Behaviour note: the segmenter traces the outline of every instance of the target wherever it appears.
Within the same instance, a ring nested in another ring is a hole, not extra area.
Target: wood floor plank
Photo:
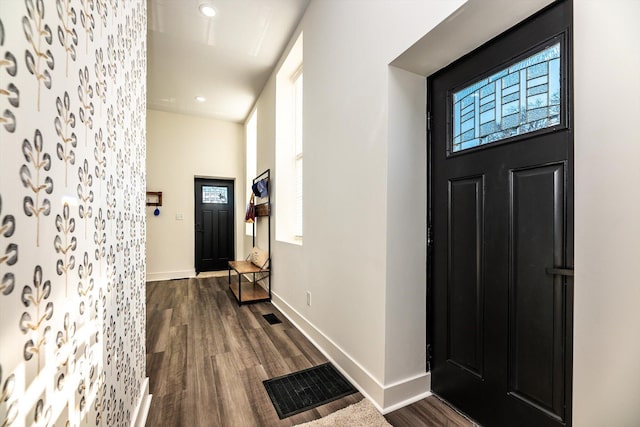
[[[230,291],[227,290],[222,292],[218,291],[215,295],[216,299],[216,303],[221,316],[230,316],[234,315],[238,306],[236,301]]]
[[[264,368],[266,372],[271,378],[281,376],[291,372],[281,356],[278,350],[263,329],[255,329],[248,332],[250,339],[251,345],[256,355],[259,362]]]
[[[212,356],[213,368],[217,372],[215,384],[218,391],[220,418],[221,425],[232,425],[240,427],[257,425],[257,421],[254,415],[254,411],[252,405],[249,401],[246,391],[243,385],[242,376],[235,361],[235,356],[231,352]]]
[[[154,314],[148,321],[148,327],[146,344],[147,352],[153,353],[162,352],[166,350],[169,334],[169,328],[173,311],[172,309],[168,309],[164,310],[157,310]]]
[[[187,303],[188,299],[188,290],[196,279],[188,279],[186,285],[186,286],[180,284],[180,282],[174,281],[173,284],[174,289],[173,296],[174,301],[171,322],[171,326],[188,325],[188,316],[189,304]]]
[[[194,325],[188,332],[187,369],[185,401],[183,407],[184,411],[182,419],[183,425],[200,426],[221,425],[218,407],[218,398],[214,368],[208,351],[208,347],[201,344],[204,338],[201,334],[193,333],[193,329],[199,329]]]
[[[219,295],[226,296],[223,292],[212,289],[205,289],[203,296],[202,314],[207,322],[206,331],[207,329],[208,345],[209,351],[213,354],[218,354],[225,353],[231,350],[226,336],[224,330],[224,325],[222,321],[222,316],[232,316],[232,314],[224,314],[219,308],[217,300]]]
[[[166,369],[163,366],[164,353],[148,353],[146,359],[146,373],[149,378],[149,388],[151,394],[156,394],[159,389],[158,383],[164,378],[160,375],[156,375],[156,373],[161,372],[165,372]]]
[[[261,364],[256,366],[246,369],[242,372],[243,382],[243,386],[252,405],[257,425],[266,426],[271,426],[282,425],[263,384],[263,380],[270,379]]]
[[[278,325],[270,326],[270,325],[263,328],[262,329],[277,350],[282,359],[290,358],[304,354],[303,353],[297,344],[291,340],[284,329]]]
[[[219,310],[215,302],[215,290],[210,287],[204,280],[198,280],[190,291],[190,296],[189,301],[191,305],[189,323],[194,329],[194,334],[200,337],[200,344],[205,347],[210,355],[219,354],[230,351],[225,342],[225,336]]]
[[[156,424],[151,424],[158,426],[178,426],[182,425],[181,418],[181,408],[183,400],[183,391],[167,394],[160,397],[161,401],[162,401],[163,411],[159,416],[154,417],[156,420]]]
[[[291,328],[286,330],[285,332],[292,342],[296,343],[302,354],[315,365],[319,365],[328,361],[324,356],[297,328]]]
[[[291,372],[295,372],[310,368],[316,366],[303,355],[296,356],[284,359],[284,360],[288,367]]]
[[[253,312],[249,310],[245,309],[240,309],[242,310],[238,310],[238,322],[245,330],[250,329],[255,329],[260,328],[263,326],[258,320]]]
[[[225,340],[225,347],[231,352],[244,348],[250,347],[250,340],[248,335],[248,331],[242,328],[238,321],[238,317],[235,315],[229,315],[227,316],[221,316],[220,320]]]
[[[160,392],[166,395],[179,393],[185,390],[186,386],[186,376],[187,372],[186,368],[187,334],[187,325],[180,325],[182,326],[171,327],[169,335],[170,339],[169,348],[165,357],[168,357],[168,363],[163,363],[163,367],[166,365],[167,370],[170,374],[165,377]]]
[[[153,300],[159,310],[162,310],[174,307],[175,305],[174,295],[176,290],[176,285],[181,281],[163,281],[161,282],[157,282],[157,291],[154,299]]]
[[[415,403],[385,415],[386,420],[395,427],[411,427],[419,425],[438,427],[472,427],[476,425],[454,410],[436,396],[432,395]]]

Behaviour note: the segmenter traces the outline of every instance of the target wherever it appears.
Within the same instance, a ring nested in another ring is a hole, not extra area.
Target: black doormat
[[[280,419],[286,418],[351,394],[358,391],[329,363],[318,366],[283,376],[263,381],[265,387]]]
[[[264,314],[263,317],[268,323],[272,325],[282,323],[280,319],[274,314],[272,313],[268,313],[270,314]]]

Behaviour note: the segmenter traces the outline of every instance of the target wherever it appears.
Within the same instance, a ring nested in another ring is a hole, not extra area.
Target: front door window
[[[561,124],[561,43],[556,40],[542,49],[512,64],[453,93],[451,98],[452,108],[452,126],[450,151],[454,153],[492,143],[513,137],[555,126]]]

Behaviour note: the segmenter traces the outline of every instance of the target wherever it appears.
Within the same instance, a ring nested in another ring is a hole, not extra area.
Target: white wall
[[[640,311],[640,280],[638,276],[638,259],[640,255],[640,139],[636,124],[640,115],[640,28],[637,21],[640,16],[640,2],[633,0],[618,0],[612,1],[583,0],[574,2],[575,39],[574,44],[575,95],[575,273],[574,360],[574,426],[638,426],[640,422]]]
[[[399,209],[388,209],[387,187],[397,188],[415,182],[424,189],[424,149],[416,139],[399,143],[394,139],[415,136],[415,126],[409,131],[400,129],[406,122],[397,117],[390,121],[388,110],[393,94],[415,85],[416,77],[402,75],[390,86],[389,63],[456,8],[463,1],[354,1],[315,1],[311,3],[300,26],[304,34],[304,239],[302,247],[279,242],[273,244],[273,282],[274,300],[382,408],[392,407],[408,396],[402,387],[415,391],[415,377],[424,378],[425,326],[424,322],[425,298],[410,299],[407,295],[424,295],[424,259],[410,265],[404,277],[412,278],[402,285],[407,294],[388,297],[399,282],[387,274],[387,261],[398,271],[397,261],[404,256],[422,258],[424,239],[422,232],[394,234],[393,255],[387,242],[389,222],[407,218]],[[273,75],[258,101],[258,170],[271,166],[274,175],[274,80]],[[408,173],[400,164],[412,151],[411,144],[423,161],[419,168]],[[416,227],[424,231],[425,215],[421,216]],[[306,306],[306,291],[312,294],[312,306]],[[273,188],[274,205],[277,216],[277,188]],[[402,345],[402,352],[389,349],[387,345]],[[425,203],[418,198],[418,217]],[[424,100],[424,87],[418,87],[418,95]],[[405,328],[410,319],[417,321],[413,327]],[[388,161],[388,155],[397,151],[398,155]],[[420,381],[425,392],[429,382]]]
[[[390,387],[388,399],[398,402],[430,391],[429,377],[426,373],[426,254],[427,179],[426,128],[426,82],[424,77],[390,66],[389,81],[389,128],[387,165],[388,169],[387,184],[387,245],[386,302],[385,382],[388,386],[414,376],[411,387],[396,392],[394,387]]]
[[[235,179],[235,211],[236,257],[244,258],[244,210],[246,204],[244,194],[244,138],[242,126],[236,123],[207,118],[182,115],[154,110],[147,110],[147,191],[163,191],[163,205],[159,216],[153,216],[154,207],[147,207],[147,280],[154,280],[195,276],[194,261],[194,176]],[[176,220],[176,214],[183,214],[183,220]]]

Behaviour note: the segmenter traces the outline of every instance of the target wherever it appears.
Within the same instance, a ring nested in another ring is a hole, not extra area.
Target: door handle
[[[203,230],[200,224],[196,224],[196,231],[199,232],[203,232]]]
[[[554,268],[546,268],[546,273],[548,274],[555,275],[570,276],[574,276],[574,269],[572,268],[558,268],[552,267]]]

